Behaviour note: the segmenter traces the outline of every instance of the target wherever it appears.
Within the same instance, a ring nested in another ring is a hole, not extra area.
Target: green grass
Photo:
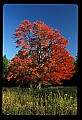
[[[57,87],[45,88],[38,90],[34,90],[26,88],[18,88],[20,87],[12,88],[7,88],[3,87],[2,92],[2,112],[6,115],[77,115],[77,87],[64,87],[60,86],[62,87]]]

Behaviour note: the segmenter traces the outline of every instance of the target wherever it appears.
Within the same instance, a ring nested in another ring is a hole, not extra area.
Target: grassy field
[[[77,115],[77,88],[76,86],[68,87],[70,86],[66,87],[60,86],[62,87],[55,87],[43,88],[39,90],[35,89],[21,88],[17,87],[7,88],[3,87],[2,92],[2,112],[6,115]]]

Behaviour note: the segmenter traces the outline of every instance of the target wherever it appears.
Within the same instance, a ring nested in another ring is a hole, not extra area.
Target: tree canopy
[[[45,83],[50,84],[48,83],[55,84],[63,84],[62,81],[63,80],[70,80],[70,76],[71,78],[75,72],[74,67],[75,69],[75,66],[73,62],[74,59],[70,54],[68,50],[66,50],[66,45],[68,44],[68,40],[63,37],[59,32],[60,32],[59,30],[55,30],[51,27],[47,26],[44,22],[40,21],[37,21],[32,23],[28,20],[23,20],[21,24],[15,30],[15,34],[11,37],[16,39],[16,47],[21,47],[18,53],[18,54],[15,55],[13,59],[10,63],[10,68],[9,66],[10,71],[8,74],[7,79],[9,80],[12,78],[17,78],[17,81],[15,82],[20,82],[20,81],[24,82],[28,81],[32,84],[35,80],[36,81],[40,84]]]

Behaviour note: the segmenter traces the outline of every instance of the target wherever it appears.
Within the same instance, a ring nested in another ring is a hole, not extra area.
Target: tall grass
[[[24,88],[22,89],[18,87],[19,88],[3,88],[2,93],[2,112],[6,115],[77,115],[77,92],[72,93],[74,92],[71,91],[66,93],[65,91],[66,89],[64,86],[64,92],[61,88],[61,90],[57,88],[53,88],[53,90],[50,88],[49,87],[49,92],[45,92],[48,91],[48,89],[35,90],[28,88],[30,89],[24,89]],[[71,89],[71,88],[72,87],[68,87],[70,88],[69,90]],[[75,89],[75,92],[76,88],[72,88],[73,89]],[[42,91],[44,90],[44,92]]]

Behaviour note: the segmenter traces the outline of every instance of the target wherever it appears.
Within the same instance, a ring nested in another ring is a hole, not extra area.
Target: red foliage
[[[66,80],[70,80],[70,77],[72,77],[75,71],[74,70],[75,67],[73,63],[74,58],[70,55],[69,51],[68,51],[65,49],[67,44],[68,44],[68,40],[67,40],[62,36],[61,35],[58,30],[53,31],[53,28],[49,27],[41,21],[37,21],[33,23],[29,23],[31,22],[27,20],[23,20],[21,24],[19,26],[15,31],[15,35],[12,37],[17,39],[16,43],[18,47],[21,46],[22,48],[18,54],[14,57],[10,64],[10,71],[7,77],[8,81],[9,80],[12,78],[18,78],[18,82],[21,81],[27,81],[31,82],[35,80],[35,79],[39,79],[39,80],[48,84],[49,83],[58,84],[62,84],[62,79]]]

